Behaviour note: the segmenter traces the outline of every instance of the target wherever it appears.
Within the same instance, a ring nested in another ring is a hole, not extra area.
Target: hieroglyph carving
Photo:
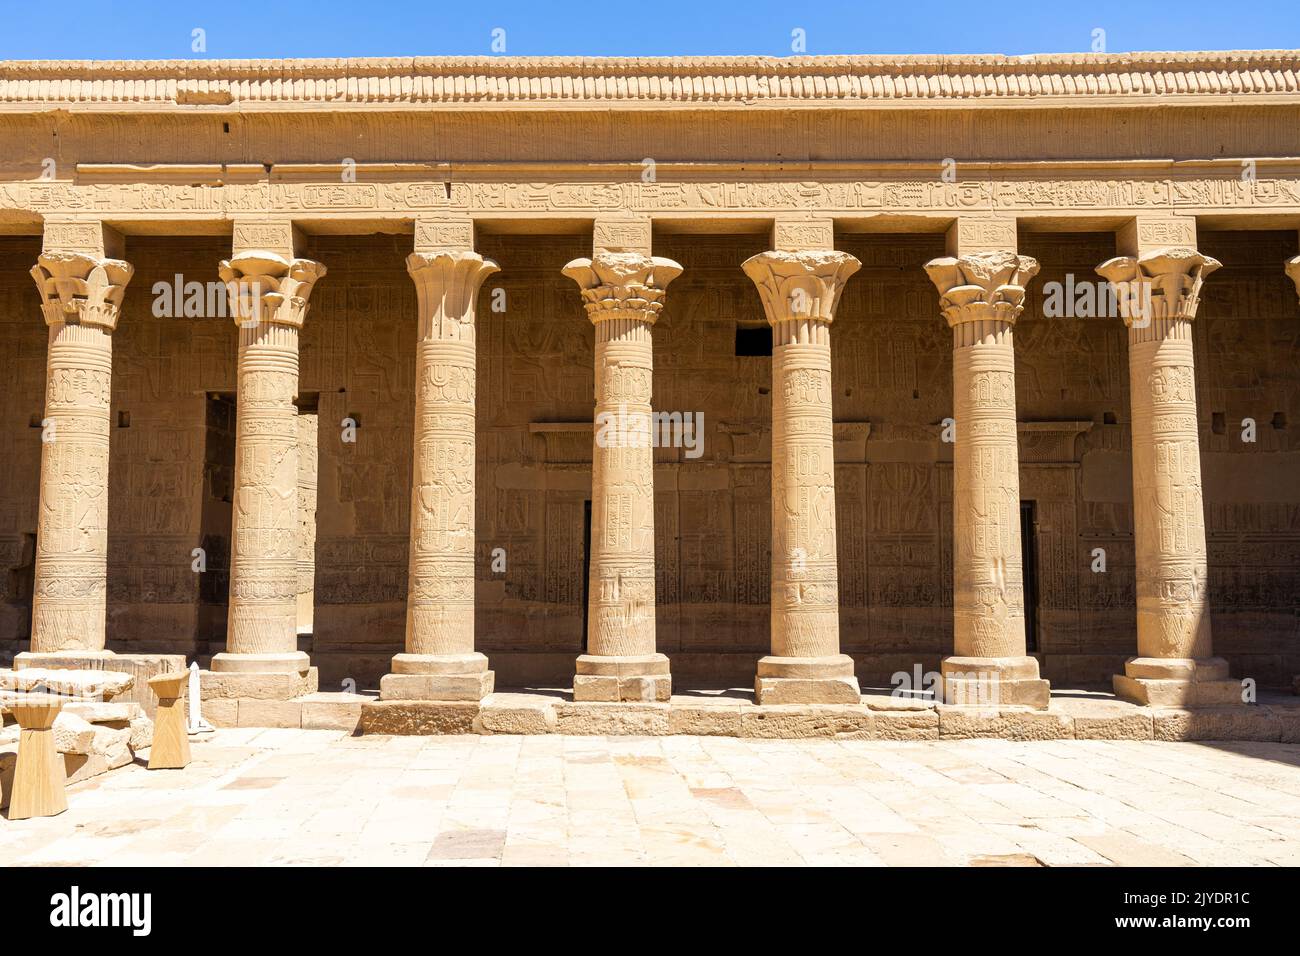
[[[410,254],[406,264],[416,287],[419,313],[416,361],[416,401],[408,592],[405,649],[407,655],[440,657],[474,654],[475,437],[476,379],[475,305],[482,283],[499,269],[496,263],[470,251]]]
[[[563,274],[578,283],[587,315],[595,326],[595,422],[598,430],[593,441],[592,490],[592,526],[587,653],[578,659],[575,695],[623,699],[630,693],[665,700],[669,691],[668,660],[655,649],[655,561],[653,452],[650,432],[653,369],[651,330],[664,305],[666,287],[683,269],[672,260],[630,252],[598,252],[593,259],[577,259],[564,266]],[[618,429],[600,429],[612,417],[624,424]],[[614,678],[630,679],[622,691]]]
[[[296,649],[296,615],[298,584],[298,426],[295,402],[298,386],[300,332],[315,282],[326,274],[323,264],[264,251],[247,251],[221,263],[220,276],[227,285],[232,313],[239,330],[237,377],[237,429],[227,651],[214,657],[212,670],[306,671],[307,658]]]
[[[830,327],[846,281],[860,268],[859,260],[843,252],[821,250],[800,252],[768,251],[745,260],[742,268],[756,286],[773,333],[772,368],[772,431],[771,654],[760,661],[756,691],[761,702],[836,701],[857,702],[858,692],[851,659],[840,653],[835,503],[834,433],[832,419]]]
[[[1137,641],[1139,658],[1192,659],[1211,658],[1211,628],[1207,594],[1208,579],[1196,402],[1192,327],[1204,278],[1220,267],[1220,263],[1188,247],[1169,247],[1136,257],[1118,257],[1101,264],[1096,271],[1118,288],[1150,287],[1150,309],[1140,309],[1133,298],[1120,298],[1121,315],[1128,329],[1132,423],[1135,544],[1137,568]]]
[[[1035,259],[1005,250],[934,259],[924,267],[940,294],[941,313],[953,331],[953,361],[955,440],[953,454],[953,570],[954,656],[943,661],[945,680],[975,685],[982,700],[995,683],[1002,703],[1046,703],[1046,686],[1038,678],[1037,662],[1027,657],[1024,618],[1013,327],[1023,308],[1026,284],[1040,269]],[[978,672],[980,678],[955,677]]]
[[[32,652],[93,652],[105,649],[109,439],[112,357],[112,338],[133,267],[126,262],[74,252],[45,252],[31,272],[40,292],[42,313],[48,329],[47,375],[31,641]]]
[[[196,185],[168,181],[75,184],[61,181],[0,182],[0,209],[32,210],[45,216],[90,214],[113,218],[219,220],[246,215],[370,215],[384,213],[409,217],[413,211],[466,214],[573,212],[650,215],[673,212],[788,211],[831,217],[858,212],[925,211],[962,213],[1001,212],[1028,215],[1065,209],[1191,215],[1202,209],[1275,209],[1300,207],[1300,179],[1288,173],[1246,181],[1237,176],[1199,175],[1189,170],[1174,178],[1135,179],[1129,171],[1055,178],[1002,178],[954,183],[923,179],[838,178],[815,181],[762,178],[749,181],[674,179],[667,168],[656,182],[565,181],[505,182],[410,182],[354,183],[273,182]]]

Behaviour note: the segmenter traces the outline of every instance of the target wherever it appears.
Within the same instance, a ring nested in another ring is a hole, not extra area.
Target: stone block
[[[202,701],[201,710],[202,716],[215,727],[234,727],[238,725],[238,699],[215,699]]]
[[[940,722],[938,712],[932,708],[901,711],[872,711],[875,738],[886,740],[927,740],[938,739]]]
[[[10,690],[28,692],[41,689],[52,694],[86,700],[98,700],[107,701],[127,691],[134,685],[135,679],[130,673],[100,669],[59,668],[28,666],[15,670],[0,670],[0,690]]]
[[[941,739],[966,738],[997,738],[1022,741],[1035,740],[1070,739],[1074,735],[1072,718],[1062,713],[1025,708],[1005,708],[991,709],[961,706],[939,705],[937,709],[939,718],[939,735]]]
[[[641,675],[633,676],[591,675],[577,674],[573,680],[573,696],[575,701],[620,702],[667,702],[671,697],[671,677],[667,675]]]
[[[226,672],[200,671],[201,710],[206,718],[210,701],[225,699],[253,699],[287,701],[317,691],[316,669],[312,668],[305,674],[290,673]]]
[[[1074,729],[1073,736],[1077,739],[1148,740],[1153,738],[1153,722],[1152,711],[1129,702],[1104,698],[1058,698],[1051,703],[1051,712],[1061,714],[1072,720]]]
[[[634,703],[564,702],[556,705],[556,730],[560,733],[578,735],[667,735],[670,731],[670,705],[666,703]]]
[[[508,734],[531,735],[554,733],[557,726],[556,703],[554,699],[525,694],[492,694],[484,700],[474,725],[475,731],[481,734]]]
[[[302,724],[302,703],[296,700],[270,700],[258,698],[248,698],[238,700],[237,727],[287,728],[300,728]]]
[[[494,690],[494,674],[491,670],[475,674],[426,674],[390,673],[383,676],[380,682],[380,700],[431,701],[480,701]]]
[[[180,654],[126,653],[91,654],[85,656],[60,654],[56,655],[36,654],[25,652],[15,659],[15,668],[45,667],[61,669],[106,670],[129,674],[133,679],[133,685],[113,697],[114,702],[137,702],[152,718],[157,702],[148,685],[148,679],[159,674],[183,669],[187,666],[185,656]]]
[[[763,705],[741,710],[741,736],[757,738],[781,738],[796,739],[826,737],[833,738],[867,739],[875,736],[875,716],[865,705],[837,705],[806,704],[802,705]]]
[[[340,730],[355,733],[360,724],[362,705],[373,698],[347,693],[326,693],[318,692],[302,697],[300,701],[302,708],[302,728],[307,729],[317,729]]]
[[[674,734],[704,736],[729,736],[738,737],[742,735],[742,713],[753,706],[749,702],[732,699],[721,699],[715,700],[692,697],[677,697],[672,699],[669,717],[669,733]]]
[[[479,702],[423,701],[380,701],[367,701],[362,705],[360,725],[363,734],[410,735],[470,734],[474,732],[474,723],[481,706]]]
[[[1153,711],[1155,740],[1228,740],[1281,741],[1284,724],[1272,710],[1266,707],[1237,705],[1228,707],[1185,709],[1161,708]]]
[[[862,702],[870,709],[874,711],[914,711],[933,710],[936,703],[933,699],[929,699],[916,697],[896,696],[890,693],[881,691],[868,691],[861,695]]]
[[[861,697],[856,677],[790,678],[757,677],[755,684],[755,702],[762,705],[807,704],[860,704]]]

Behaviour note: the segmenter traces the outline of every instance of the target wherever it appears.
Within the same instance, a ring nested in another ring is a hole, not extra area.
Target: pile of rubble
[[[132,701],[113,702],[115,698],[132,688],[135,679],[130,674],[104,670],[60,670],[41,668],[26,668],[19,670],[0,669],[0,807],[8,806],[21,731],[11,709],[26,696],[44,694],[65,698],[64,704],[52,726],[56,750],[62,755],[66,772],[66,784],[73,784],[128,764],[138,751],[151,747],[154,725],[140,704]]]

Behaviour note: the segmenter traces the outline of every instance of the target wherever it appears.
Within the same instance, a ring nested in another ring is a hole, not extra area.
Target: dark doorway
[[[1038,607],[1038,578],[1037,557],[1038,553],[1036,537],[1035,501],[1021,501],[1020,506],[1020,515],[1023,574],[1023,591],[1026,643],[1027,651],[1033,653],[1039,650],[1037,629]]]
[[[232,531],[236,421],[236,401],[233,393],[211,393],[207,396],[202,479],[203,487],[200,521],[200,542],[205,566],[200,575],[196,643],[201,653],[207,647],[216,651],[224,647],[229,583],[230,536]]]
[[[582,652],[586,653],[588,637],[588,614],[590,595],[591,531],[592,533],[592,503],[589,499],[584,504],[583,557],[582,580],[583,609],[582,618]]]

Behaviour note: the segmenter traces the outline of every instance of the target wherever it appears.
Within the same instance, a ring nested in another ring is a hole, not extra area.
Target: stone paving
[[[718,737],[474,736],[413,737],[357,736],[323,730],[231,728],[193,745],[194,762],[184,771],[146,771],[142,761],[70,788],[68,812],[54,818],[0,822],[0,866],[55,864],[162,865],[582,865],[586,864],[789,865],[1300,865],[1300,744],[1065,740],[1019,742],[996,739],[947,741],[771,740]]]

